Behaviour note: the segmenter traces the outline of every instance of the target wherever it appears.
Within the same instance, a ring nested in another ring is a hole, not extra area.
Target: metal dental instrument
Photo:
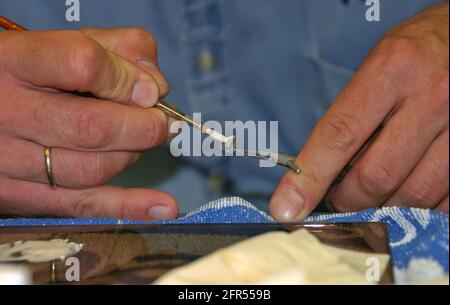
[[[235,144],[234,137],[228,137],[198,122],[197,122],[174,106],[170,105],[163,101],[161,101],[155,106],[168,115],[176,119],[187,122],[191,126],[198,129],[203,133],[208,135],[223,144],[223,150],[227,152],[233,152],[238,155],[262,159],[287,168],[298,174],[302,173],[300,169],[295,163],[295,157],[286,154],[266,151],[251,151],[244,149],[238,149]]]
[[[215,130],[204,125],[198,122],[197,122],[174,106],[170,105],[163,101],[161,101],[155,106],[166,114],[178,120],[186,122],[191,126],[198,129],[203,133],[208,135],[212,137],[223,144],[225,144],[228,142],[229,138],[216,131]]]
[[[170,105],[163,101],[161,101],[155,106],[169,116],[181,121],[187,122],[191,126],[200,130],[201,132],[210,136],[215,140],[221,142],[224,151],[237,153],[237,155],[251,157],[266,160],[275,164],[288,168],[297,174],[301,173],[300,168],[295,163],[295,157],[280,153],[264,151],[250,151],[243,149],[237,149],[235,145],[234,137],[228,137],[198,122],[197,122],[174,106]],[[27,29],[12,21],[0,15],[0,26],[8,30],[17,31],[27,31]]]
[[[278,153],[266,151],[257,151],[239,150],[241,149],[232,149],[237,153],[242,152],[245,156],[252,157],[268,161],[287,168],[298,174],[302,173],[300,169],[295,163],[296,157],[292,156],[282,153]]]

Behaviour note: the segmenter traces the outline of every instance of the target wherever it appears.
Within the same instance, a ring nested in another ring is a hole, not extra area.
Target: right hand
[[[159,99],[168,93],[169,88],[157,65],[156,44],[151,34],[139,29],[123,29],[109,30],[87,29],[82,31],[72,31],[0,32],[0,215],[20,215],[27,216],[40,215],[70,217],[112,217],[147,220],[174,218],[178,211],[177,202],[168,194],[148,189],[126,189],[102,185],[107,181],[138,160],[142,151],[166,142],[168,120],[161,111],[153,107]],[[43,151],[46,146],[52,147],[52,166],[58,189],[51,189],[47,184]],[[95,97],[75,95],[73,91],[89,93]]]

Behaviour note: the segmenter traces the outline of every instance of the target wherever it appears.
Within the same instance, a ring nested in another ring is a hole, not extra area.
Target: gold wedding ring
[[[56,262],[54,261],[51,262],[50,271],[50,283],[53,284],[57,283],[56,266]]]
[[[52,188],[56,188],[58,186],[57,185],[54,178],[52,169],[51,150],[51,148],[49,147],[45,147],[44,152],[44,156],[45,168],[49,186]]]

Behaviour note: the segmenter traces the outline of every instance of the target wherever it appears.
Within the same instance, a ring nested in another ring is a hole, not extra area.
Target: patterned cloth
[[[331,214],[312,216],[305,221],[310,222],[382,222],[387,225],[396,282],[400,284],[422,282],[434,279],[448,279],[449,265],[449,216],[445,214],[429,210],[402,208],[392,207],[394,208],[372,209],[354,213]],[[230,197],[214,201],[207,204],[178,220],[155,223],[176,224],[237,223],[273,223],[274,221],[271,217],[243,199],[236,197]],[[0,227],[13,226],[87,225],[114,224],[145,224],[145,222],[128,220],[110,219],[34,219],[22,218],[14,219],[0,220]]]

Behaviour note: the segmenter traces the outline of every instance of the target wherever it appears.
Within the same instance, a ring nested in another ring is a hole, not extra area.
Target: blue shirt
[[[279,121],[279,150],[292,154],[297,154],[317,121],[350,79],[369,51],[389,28],[437,1],[427,0],[381,0],[381,22],[368,22],[364,16],[368,8],[363,0],[221,0],[81,0],[81,22],[68,23],[65,18],[65,0],[0,0],[0,13],[31,29],[78,29],[84,27],[143,27],[152,33],[158,41],[160,66],[172,87],[168,100],[187,112],[201,112],[204,120],[231,121],[242,120]],[[260,168],[257,161],[246,158],[173,158],[166,146],[146,152],[142,161],[112,182],[131,187],[150,187],[170,192],[179,200],[182,212],[187,212],[197,205],[229,193],[243,197],[254,202],[261,202],[260,208],[267,208],[268,200],[284,170],[279,168]]]

